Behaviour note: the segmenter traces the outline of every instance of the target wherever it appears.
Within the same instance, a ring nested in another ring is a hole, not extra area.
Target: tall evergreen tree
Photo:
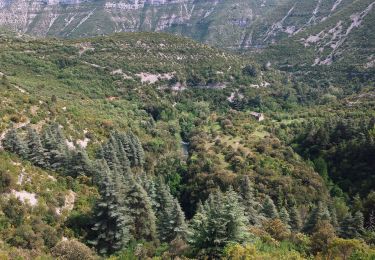
[[[362,213],[358,211],[358,213],[357,211],[353,217],[351,213],[348,213],[341,223],[340,232],[339,232],[342,237],[347,238],[360,238],[364,233],[364,217]]]
[[[157,185],[154,180],[154,178],[151,178],[144,173],[140,176],[139,184],[140,183],[147,193],[151,201],[153,210],[156,214],[159,210],[160,206],[158,198],[157,189],[158,191]]]
[[[44,130],[41,140],[45,151],[44,156],[45,154],[45,160],[48,161],[48,167],[54,170],[60,169],[68,162],[66,162],[68,155],[68,149],[65,143],[62,138],[64,138],[59,128],[55,129],[54,130],[55,126],[51,126]]]
[[[174,205],[175,205],[172,211],[172,216],[174,216],[173,220],[174,226],[174,239],[176,238],[187,239],[188,231],[188,227],[186,222],[185,215],[180,205],[180,204],[176,197],[174,200]]]
[[[212,193],[203,205],[198,205],[198,210],[191,222],[189,236],[189,241],[193,247],[199,250],[204,250],[211,256],[216,257],[227,244],[233,242],[244,242],[248,237],[248,233],[246,227],[248,223],[247,218],[245,215],[243,205],[240,203],[238,194],[231,189],[224,194],[219,191]]]
[[[332,203],[331,203],[328,208],[331,222],[332,226],[337,230],[339,229],[339,225],[337,217],[336,209],[334,204]]]
[[[131,142],[132,142],[135,150],[134,155],[134,157],[137,159],[134,161],[138,162],[135,164],[138,166],[143,166],[145,158],[144,157],[144,151],[142,146],[138,138],[134,133],[130,132],[129,134]]]
[[[290,216],[286,208],[284,207],[282,207],[279,213],[279,217],[282,222],[284,223],[287,228],[291,228],[292,227],[288,224],[291,222]]]
[[[16,129],[10,129],[5,136],[3,141],[3,145],[4,149],[8,151],[16,154],[22,157],[25,157],[27,152],[27,148],[25,143],[19,136]]]
[[[290,208],[289,212],[290,220],[289,224],[292,230],[296,232],[300,231],[302,227],[302,222],[301,218],[300,213],[295,205],[294,205]]]
[[[279,217],[279,215],[276,207],[272,199],[268,196],[267,196],[263,204],[262,212],[265,217],[270,219],[274,219]]]
[[[109,141],[103,148],[103,156],[106,161],[108,165],[111,170],[117,170],[121,167],[117,154],[115,146],[111,143]]]
[[[27,158],[34,164],[41,167],[46,167],[47,165],[45,158],[44,149],[41,142],[39,134],[33,129],[29,126],[27,128],[27,141],[28,153]]]
[[[117,157],[119,161],[120,168],[124,171],[127,171],[130,166],[130,162],[126,153],[123,146],[119,146],[118,148]]]
[[[254,190],[253,186],[248,176],[246,174],[243,179],[241,183],[240,188],[241,201],[244,206],[245,213],[251,225],[260,225],[263,219],[263,218],[259,212],[261,208],[261,206],[259,202],[257,202],[255,197]]]
[[[305,232],[310,233],[312,232],[319,221],[321,221],[326,220],[330,222],[331,220],[329,212],[327,207],[323,202],[319,202],[317,206],[313,209],[310,215],[308,220],[305,225],[304,230]]]
[[[72,151],[70,159],[65,163],[67,163],[66,168],[68,172],[68,175],[75,177],[82,175],[91,176],[93,173],[92,164],[85,150],[78,149],[80,150]]]
[[[91,242],[102,255],[111,254],[125,247],[129,241],[133,238],[130,233],[130,227],[131,221],[127,215],[127,209],[123,200],[125,193],[124,180],[119,176],[113,176],[108,166],[102,161],[101,167],[102,173],[99,183],[99,189],[101,194],[101,198],[97,203],[95,207],[95,223],[93,229],[96,233],[96,238]]]
[[[181,237],[185,237],[186,228],[185,217],[177,200],[174,199],[170,192],[169,187],[165,183],[161,176],[159,177],[157,185],[157,202],[160,206],[156,213],[157,217],[157,221],[158,233],[159,237],[162,242],[169,242],[176,238],[179,234]]]
[[[139,240],[143,239],[147,241],[157,241],[156,224],[156,218],[152,208],[152,204],[146,192],[141,185],[135,182],[134,178],[131,175],[127,180],[128,185],[128,189],[125,196],[124,201],[127,208],[127,214],[130,218],[132,222],[130,229],[131,233],[136,240]]]

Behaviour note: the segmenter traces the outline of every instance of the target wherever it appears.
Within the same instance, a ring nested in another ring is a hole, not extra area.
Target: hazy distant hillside
[[[78,37],[107,34],[115,32],[152,31],[166,31],[181,34],[209,44],[226,48],[259,48],[294,34],[314,24],[318,24],[339,11],[352,1],[346,0],[317,0],[313,1],[285,0],[212,0],[207,1],[199,0],[157,0],[142,1],[138,0],[126,1],[112,0],[86,1],[76,0],[72,1],[62,0],[41,1],[37,0],[0,0],[0,25],[14,29],[18,32],[41,36]]]
[[[373,84],[375,72],[375,34],[373,33],[375,29],[375,1],[371,0],[359,0],[349,4],[339,12],[336,13],[319,24],[309,28],[293,36],[267,48],[261,55],[255,56],[264,63],[269,62],[274,65],[283,70],[293,72],[297,75],[300,74],[304,79],[308,78],[317,80],[321,80],[344,83],[343,87],[350,85],[345,83],[352,82]]]

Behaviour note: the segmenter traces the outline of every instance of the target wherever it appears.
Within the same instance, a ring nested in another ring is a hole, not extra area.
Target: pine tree
[[[354,219],[353,225],[356,231],[356,233],[355,237],[360,237],[365,233],[364,224],[364,216],[361,211],[357,211],[354,215],[353,221]]]
[[[107,143],[103,148],[103,156],[105,160],[106,160],[108,165],[111,170],[117,170],[121,167],[117,154],[115,147],[112,143]]]
[[[363,204],[360,196],[358,195],[360,194],[356,194],[354,198],[353,199],[353,204],[352,202],[353,207],[352,207],[354,211],[355,212],[359,211],[363,211]]]
[[[92,164],[85,150],[76,150],[71,153],[70,161],[69,159],[67,162],[66,169],[68,169],[68,174],[71,176],[76,177],[80,175],[81,175],[91,176],[93,173]]]
[[[290,209],[289,213],[290,219],[290,220],[289,224],[292,230],[296,232],[300,231],[302,227],[302,222],[300,214],[296,206],[294,204]]]
[[[189,234],[189,241],[192,246],[199,250],[205,250],[211,257],[217,257],[219,253],[228,243],[243,242],[248,238],[248,233],[246,227],[248,223],[242,204],[240,203],[238,194],[231,189],[224,194],[219,191],[212,193],[203,205],[198,205],[198,210],[191,222]]]
[[[172,211],[172,216],[174,216],[174,234],[175,232],[174,239],[179,238],[184,240],[188,239],[187,238],[188,227],[185,219],[185,215],[180,205],[179,201],[175,198],[174,201],[174,205],[175,205]]]
[[[319,202],[317,206],[313,209],[307,222],[305,225],[304,230],[305,232],[310,233],[313,231],[317,223],[324,220],[331,221],[330,215],[327,207],[323,202]]]
[[[35,130],[28,126],[27,131],[27,142],[28,152],[27,159],[28,159],[34,164],[41,167],[46,167],[47,165],[45,158],[44,152],[45,152],[38,134]]]
[[[130,166],[130,162],[126,153],[122,145],[118,147],[117,157],[119,161],[120,168],[124,171],[127,171]]]
[[[157,220],[157,225],[159,237],[162,242],[169,242],[176,238],[179,234],[181,237],[185,237],[186,228],[185,217],[183,213],[177,200],[174,199],[170,192],[169,188],[160,176],[157,183],[157,202],[160,206],[156,212]]]
[[[157,192],[157,186],[153,178],[148,177],[147,174],[143,173],[140,177],[139,179],[139,183],[140,183],[147,193],[151,201],[153,210],[156,214],[159,211],[160,205],[158,201]]]
[[[10,129],[5,136],[3,141],[3,145],[4,149],[8,151],[16,154],[22,157],[25,157],[27,152],[26,144],[24,142],[19,136],[16,130],[17,129]]]
[[[61,169],[66,163],[68,155],[68,149],[64,141],[65,140],[59,128],[55,129],[53,125],[44,130],[41,140],[45,151],[44,156],[45,154],[45,159],[48,163],[48,167],[55,170]]]
[[[254,193],[254,189],[250,180],[248,176],[246,175],[243,179],[241,183],[240,188],[241,201],[244,206],[245,212],[250,224],[253,225],[260,225],[263,219],[259,211],[261,207],[260,205],[261,204],[256,201]]]
[[[134,147],[135,151],[135,155],[137,164],[135,165],[139,166],[143,166],[144,162],[144,151],[142,146],[137,136],[130,132],[129,135]]]
[[[93,229],[96,233],[96,239],[91,242],[102,255],[111,254],[125,247],[132,238],[129,228],[131,221],[127,215],[127,209],[123,201],[125,190],[124,184],[125,180],[118,176],[113,176],[114,174],[110,172],[109,167],[103,163],[102,165],[103,169],[100,180],[99,189],[101,193],[101,198],[97,203],[95,207],[95,224]]]
[[[124,163],[127,164],[127,161],[129,162],[131,166],[143,166],[144,162],[144,151],[140,142],[137,136],[130,132],[126,134],[117,132],[112,132],[107,142],[104,146],[112,146],[118,158],[119,162],[123,163],[123,160],[126,156],[128,160],[125,160]],[[105,156],[105,148],[101,156]]]
[[[132,157],[132,166],[138,166],[139,164],[139,160],[140,158],[138,157],[137,150],[135,143],[135,140],[129,136],[128,139],[129,140],[128,144],[130,148]]]
[[[268,196],[267,196],[263,204],[262,212],[265,217],[270,219],[274,219],[279,217],[277,209],[272,199]]]
[[[140,240],[143,239],[147,241],[157,241],[156,228],[156,218],[154,213],[152,209],[152,204],[146,192],[141,185],[135,182],[134,178],[131,175],[127,180],[128,189],[125,196],[124,201],[127,208],[127,214],[130,218],[132,222],[130,229],[131,233],[136,240]]]
[[[358,211],[358,213],[357,211],[353,217],[351,213],[348,213],[341,223],[340,232],[339,232],[342,237],[347,238],[360,238],[364,233],[364,217],[362,213]]]
[[[337,218],[336,208],[335,208],[334,204],[330,204],[328,210],[329,208],[329,213],[331,221],[332,226],[337,230],[338,228],[339,230],[339,224]]]
[[[290,216],[286,208],[284,207],[282,207],[280,211],[279,216],[280,220],[284,223],[287,228],[289,229],[292,227],[288,224],[291,222]]]

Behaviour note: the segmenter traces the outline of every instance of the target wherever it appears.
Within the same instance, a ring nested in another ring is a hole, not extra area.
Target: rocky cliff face
[[[40,36],[79,37],[108,34],[115,32],[132,31],[166,31],[188,36],[203,42],[230,49],[243,48],[260,48],[295,34],[314,24],[318,24],[340,10],[352,1],[347,0],[210,0],[72,0],[0,0],[0,25],[8,27],[19,32]]]

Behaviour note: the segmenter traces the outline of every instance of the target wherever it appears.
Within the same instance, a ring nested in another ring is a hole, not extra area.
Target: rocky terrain
[[[300,74],[304,78],[311,78],[333,82],[338,80],[346,85],[347,81],[351,81],[355,80],[357,84],[363,82],[373,82],[374,76],[374,44],[375,36],[373,32],[375,23],[375,1],[371,0],[363,0],[359,1],[354,1],[350,4],[344,7],[338,12],[324,19],[318,24],[280,41],[276,44],[269,46],[262,54],[257,56],[262,62],[272,64],[283,70]]]
[[[165,31],[184,35],[209,44],[230,49],[249,48],[261,48],[285,38],[292,36],[314,25],[319,24],[341,10],[352,2],[347,0],[320,0],[308,1],[286,0],[253,0],[249,1],[239,0],[211,0],[207,1],[197,0],[103,0],[96,1],[90,0],[83,1],[79,0],[0,0],[0,25],[10,28],[19,32],[39,36],[80,37],[108,34],[115,32],[154,31]]]

